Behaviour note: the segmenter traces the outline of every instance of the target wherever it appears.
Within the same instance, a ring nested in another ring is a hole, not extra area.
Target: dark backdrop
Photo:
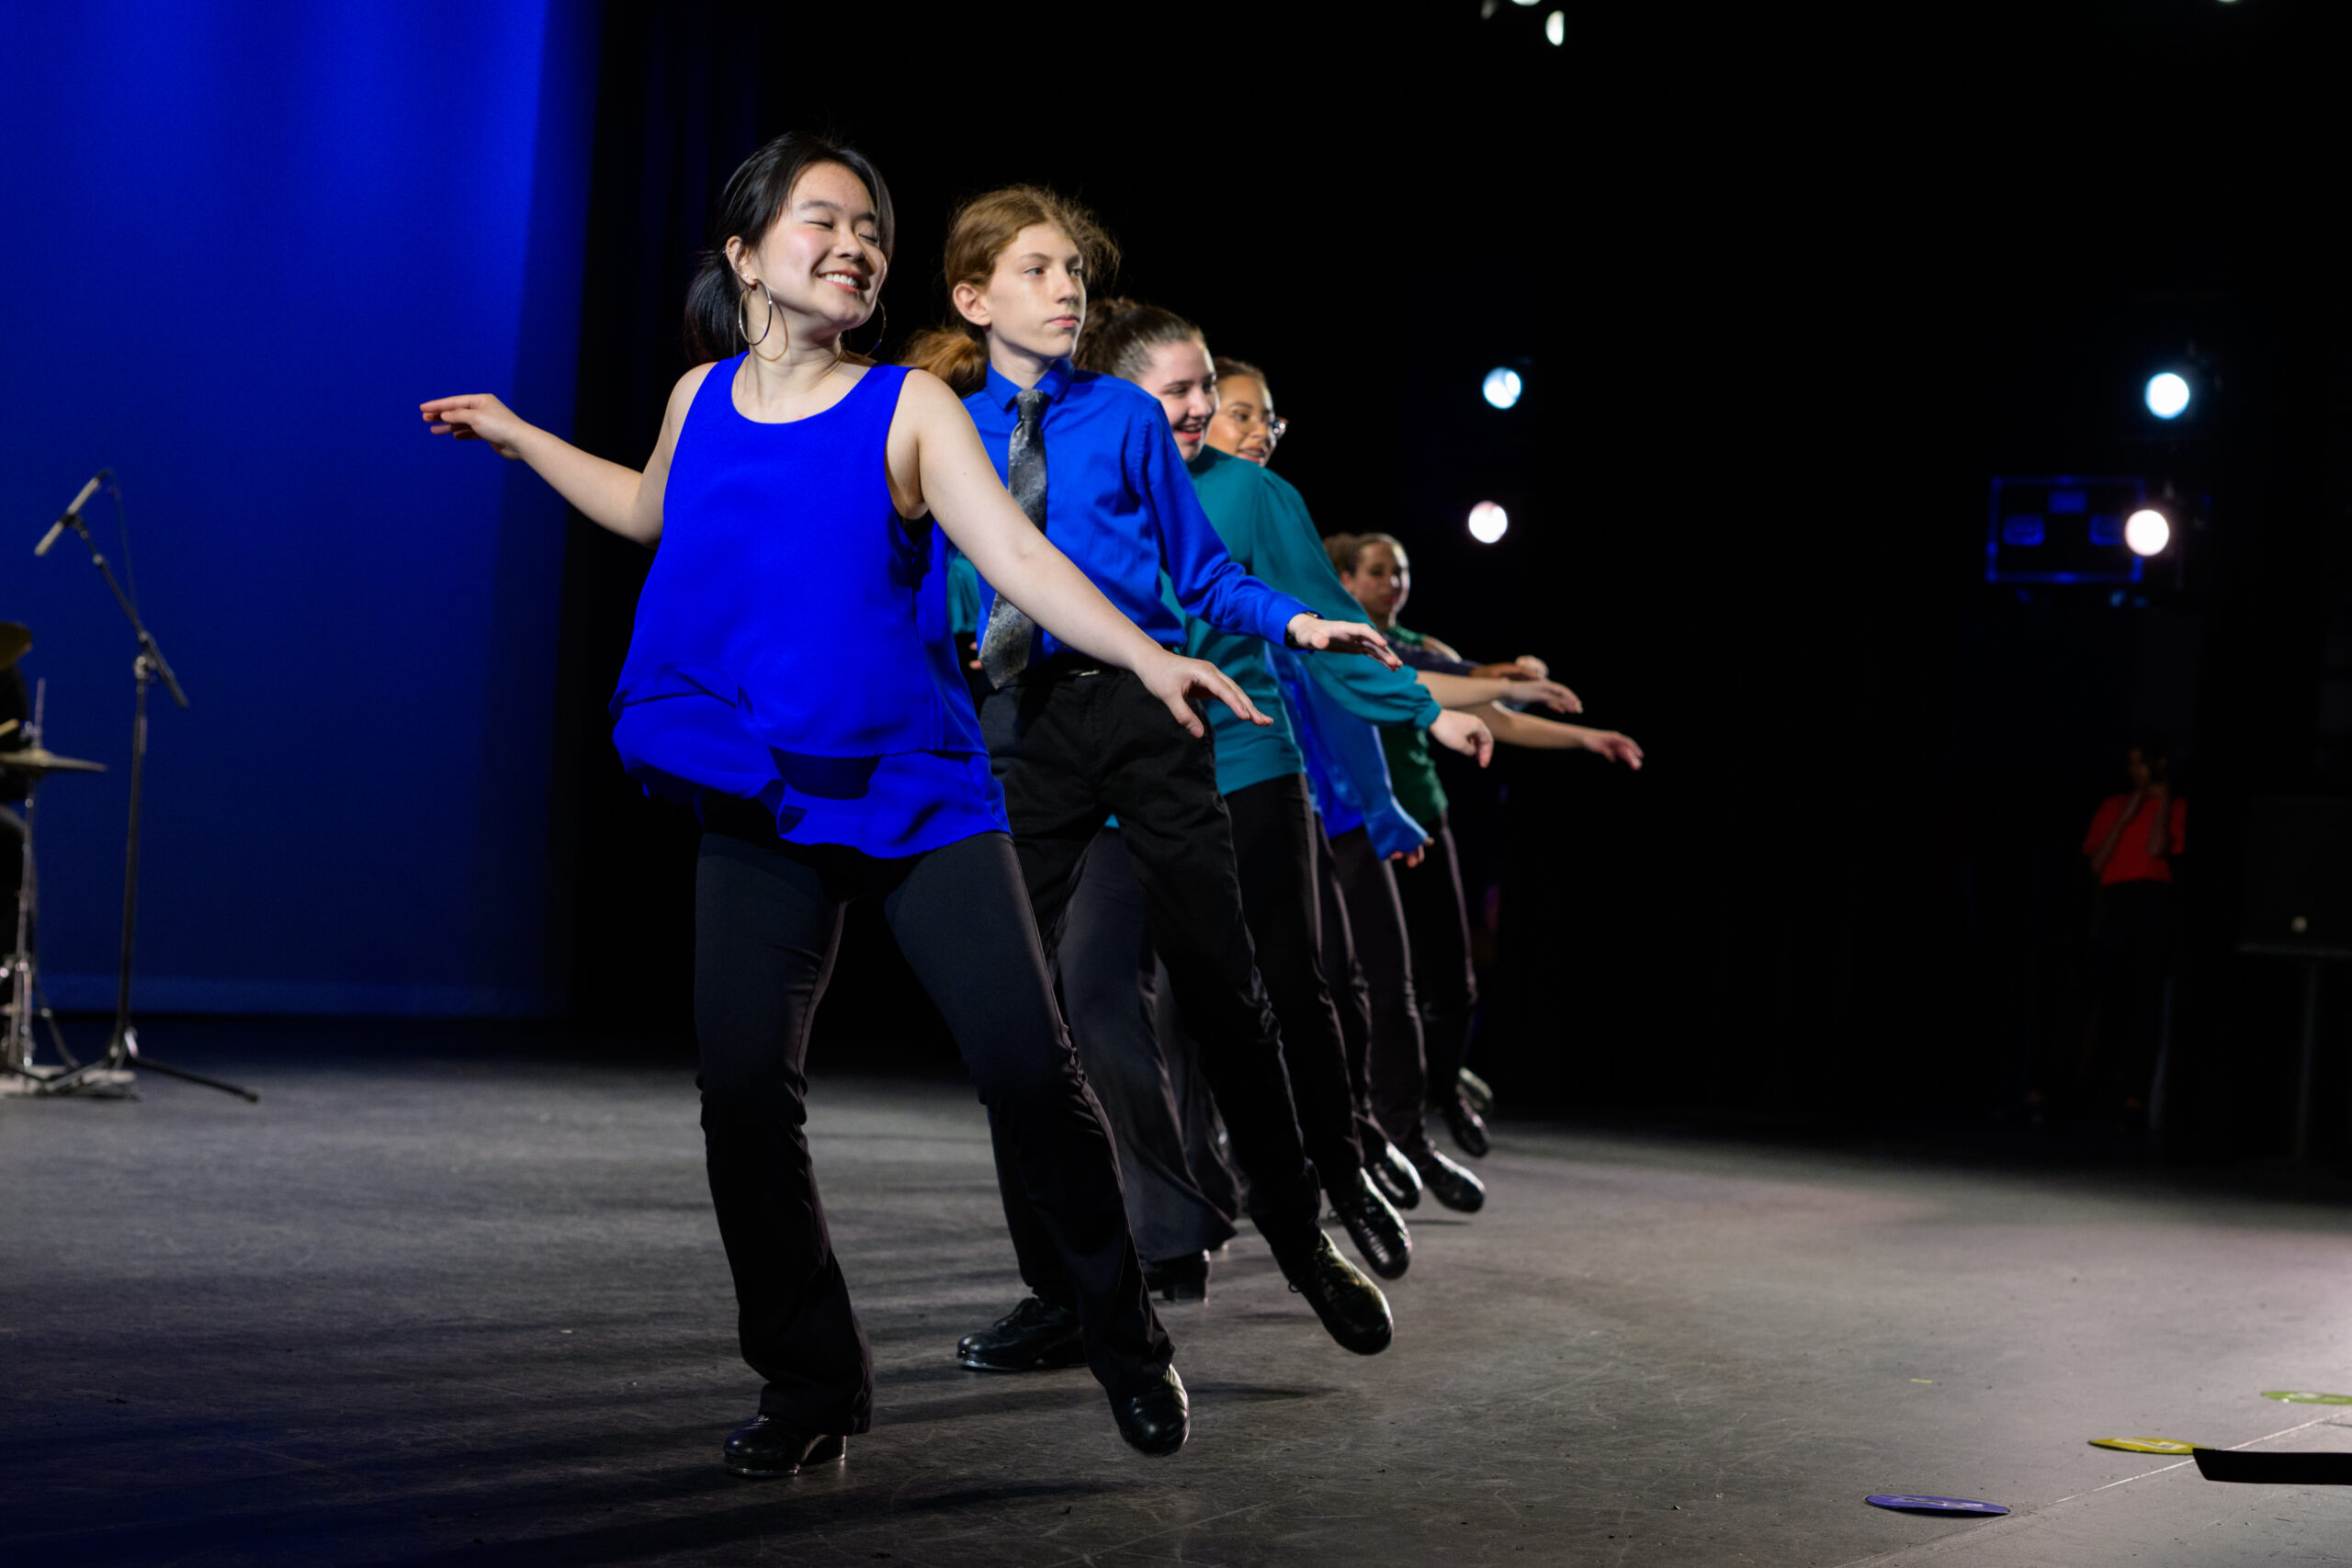
[[[783,128],[830,127],[872,153],[893,183],[903,223],[888,302],[893,344],[943,310],[936,258],[956,197],[1013,178],[1049,182],[1098,206],[1127,253],[1117,287],[1193,314],[1219,349],[1265,365],[1294,430],[1277,459],[1327,529],[1387,528],[1415,549],[1414,623],[1487,657],[1539,651],[1652,759],[1637,778],[1570,756],[1508,755],[1484,777],[1453,767],[1487,966],[1479,1057],[1523,1104],[1693,1103],[1895,1116],[1996,1115],[2042,1073],[2086,896],[2075,843],[2135,722],[2170,728],[2198,818],[2177,1027],[2175,1147],[2211,1153],[2270,1147],[2282,1134],[2293,977],[2231,953],[2246,802],[2261,791],[2338,787],[2316,718],[2328,628],[2344,596],[2342,315],[2316,235],[2328,204],[2319,11],[2270,2],[1906,6],[1856,17],[1760,8],[1566,7],[1566,45],[1544,42],[1542,7],[1448,3],[1379,21],[1327,8],[944,33],[911,14],[839,62],[790,55],[769,8],[608,8],[599,88],[576,426],[595,450],[641,461],[681,357],[677,310],[712,193],[744,151]],[[564,633],[577,812],[578,1012],[618,1029],[683,1033],[693,828],[617,779],[601,716],[645,558],[574,523]],[[2052,470],[2174,477],[2196,516],[2177,585],[2118,607],[2098,593],[1993,590],[1981,581],[1988,478]],[[942,1048],[878,927],[854,922],[820,1051]],[[2223,382],[2191,434],[2153,443],[2133,411],[2139,378],[2193,339]],[[1508,414],[1477,400],[1477,377],[1495,363],[1521,365],[1530,394]],[[1479,498],[1511,509],[1503,544],[1475,546],[1461,519]]]

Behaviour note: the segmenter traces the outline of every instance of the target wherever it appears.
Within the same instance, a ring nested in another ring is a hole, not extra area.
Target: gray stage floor
[[[0,1562],[48,1563],[2295,1563],[2352,1561],[2352,1490],[2222,1486],[2177,1464],[2086,1447],[2102,1435],[2352,1450],[2352,1409],[2265,1401],[2264,1389],[2352,1390],[2352,1217],[2340,1208],[2188,1190],[2158,1176],[2021,1174],[1702,1141],[1505,1127],[1486,1167],[1492,1205],[1473,1222],[1421,1210],[1392,1352],[1367,1361],[1332,1348],[1251,1239],[1222,1264],[1209,1303],[1167,1314],[1195,1405],[1193,1445],[1171,1461],[1131,1455],[1083,1371],[986,1379],[952,1365],[952,1340],[1016,1299],[978,1110],[960,1086],[919,1080],[821,1081],[812,1132],[837,1235],[880,1367],[879,1418],[839,1473],[763,1484],[724,1476],[715,1449],[755,1394],[733,1351],[729,1287],[707,1205],[687,1071],[442,1053],[429,1033],[408,1058],[207,1057],[254,1077],[259,1107],[160,1079],[138,1104],[0,1102]],[[2007,1504],[2008,1519],[1956,1522],[1882,1513],[1860,1500],[1882,1490],[1957,1495]]]

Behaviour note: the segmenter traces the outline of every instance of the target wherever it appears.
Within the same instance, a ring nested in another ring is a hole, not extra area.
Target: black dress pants
[[[1364,1074],[1373,1118],[1389,1140],[1410,1152],[1427,1141],[1424,1109],[1429,1094],[1423,1022],[1414,985],[1415,959],[1398,886],[1399,867],[1381,856],[1360,827],[1332,840],[1338,883],[1345,903],[1368,1010],[1368,1049]]]
[[[1231,1198],[1222,1206],[1205,1195],[1191,1167],[1175,1084],[1195,1077],[1183,1071],[1193,1046],[1180,1032],[1162,1037],[1158,1020],[1157,964],[1142,888],[1119,829],[1107,827],[1097,833],[1085,856],[1055,963],[1072,1036],[1117,1145],[1131,1228],[1141,1258],[1157,1262],[1217,1248],[1233,1236]]]
[[[695,1005],[708,1180],[739,1301],[741,1353],[765,1382],[760,1411],[808,1434],[865,1432],[871,1419],[872,1360],[825,1223],[805,1136],[805,1058],[810,1023],[830,976],[847,902],[876,896],[907,960],[947,1021],[989,1112],[1001,1159],[1001,1183],[1020,1192],[1041,1247],[1051,1254],[1081,1315],[1089,1367],[1114,1397],[1156,1381],[1173,1353],[1149,1303],[1127,1225],[1112,1142],[1058,1015],[1011,847],[1001,834],[982,834],[912,857],[881,861],[842,847],[792,845],[775,837],[773,817],[756,807],[710,810],[696,874]]]
[[[1241,1179],[1233,1168],[1207,1077],[1201,1068],[1197,1045],[1186,1032],[1175,1006],[1164,963],[1157,964],[1156,987],[1158,1031],[1178,1117],[1188,1169],[1204,1198],[1229,1224],[1246,1213]]]
[[[1242,901],[1258,967],[1280,1028],[1291,1089],[1306,1151],[1335,1201],[1353,1196],[1363,1163],[1345,1036],[1324,965],[1318,858],[1320,840],[1306,777],[1302,773],[1248,785],[1227,795]]]
[[[1317,892],[1321,923],[1323,964],[1340,1021],[1345,1050],[1361,1151],[1368,1153],[1385,1135],[1371,1117],[1367,1069],[1370,1046],[1371,1008],[1369,985],[1357,954],[1338,869],[1337,855],[1319,811],[1316,816]]]
[[[1419,866],[1394,870],[1411,945],[1413,984],[1423,1024],[1427,1095],[1436,1104],[1459,1094],[1459,1071],[1464,1064],[1476,998],[1476,978],[1471,961],[1468,919],[1456,849],[1444,812],[1431,827],[1433,839]]]
[[[1115,815],[1144,894],[1150,924],[1172,991],[1249,1187],[1250,1212],[1262,1232],[1293,1235],[1315,1224],[1320,1195],[1302,1142],[1277,1025],[1257,971],[1235,865],[1232,824],[1216,784],[1213,743],[1186,732],[1136,677],[1122,669],[1085,670],[1063,659],[989,694],[980,716],[994,773],[1005,793],[1021,867],[1046,952],[1057,949],[1081,863],[1106,815]],[[1007,1218],[1025,1283],[1050,1302],[1062,1292],[1055,1258],[1035,1224],[1024,1184],[1012,1179],[1007,1144],[999,1135],[998,1164]]]

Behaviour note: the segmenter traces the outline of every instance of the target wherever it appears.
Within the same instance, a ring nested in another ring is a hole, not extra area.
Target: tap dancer
[[[1130,675],[1034,625],[1015,585],[997,581],[974,554],[990,592],[979,655],[995,689],[982,703],[981,723],[1046,952],[1057,948],[1080,863],[1109,815],[1118,818],[1177,1001],[1202,1044],[1202,1066],[1250,1186],[1249,1212],[1283,1273],[1342,1347],[1367,1355],[1385,1348],[1393,1333],[1385,1298],[1319,1230],[1321,1190],[1300,1135],[1279,1030],[1255,964],[1235,862],[1233,825],[1216,788],[1215,746],[1205,734],[1170,738],[1146,723],[1145,694]],[[1183,610],[1216,626],[1307,649],[1368,653],[1396,666],[1380,636],[1357,621],[1323,619],[1307,605],[1250,577],[1227,555],[1201,508],[1159,404],[1134,385],[1072,367],[1091,287],[1112,248],[1091,214],[1049,190],[1014,186],[972,198],[952,219],[944,260],[954,320],[911,344],[908,356],[958,389],[991,457],[1024,513],[1154,641],[1171,652],[1184,642],[1184,622],[1159,597],[1163,571]],[[1018,1371],[1074,1359],[1079,1325],[1058,1260],[1037,1230],[1035,1208],[999,1139],[1006,1216],[1029,1295],[1001,1321],[959,1341],[958,1360],[978,1371]]]
[[[1410,1263],[1410,1235],[1365,1170],[1345,1036],[1323,964],[1317,845],[1304,761],[1265,641],[1190,619],[1187,650],[1218,664],[1276,723],[1268,727],[1214,725],[1217,784],[1231,815],[1246,919],[1278,1022],[1303,1134],[1333,1209],[1368,1264],[1384,1278],[1401,1277]],[[1125,299],[1096,300],[1079,348],[1078,364],[1136,382],[1160,400],[1205,512],[1232,558],[1255,576],[1333,617],[1356,610],[1334,572],[1303,499],[1285,479],[1207,443],[1205,435],[1222,403],[1221,385],[1201,329],[1166,309]],[[1338,705],[1362,722],[1412,729],[1485,762],[1491,743],[1478,717],[1447,711],[1412,672],[1363,660],[1311,660],[1301,665]]]
[[[696,881],[695,1003],[708,1180],[737,1292],[743,1358],[764,1381],[758,1414],[723,1444],[727,1470],[764,1478],[837,1460],[871,1421],[872,1360],[825,1223],[805,1137],[805,1050],[850,899],[876,897],[910,963],[948,1021],[995,1128],[1003,1183],[1031,1215],[1033,1243],[1068,1282],[1078,1349],[1105,1390],[1122,1437],[1147,1454],[1173,1453],[1188,1433],[1187,1401],[1130,1241],[1113,1146],[1057,1010],[995,779],[948,634],[941,531],[1068,648],[1121,682],[1130,744],[1204,743],[1204,699],[1250,706],[1223,673],[1146,637],[1010,499],[957,397],[931,376],[860,359],[842,340],[874,313],[894,248],[891,198],[874,165],[852,149],[790,133],[758,150],[729,180],[688,303],[688,337],[700,363],[675,384],[657,446],[642,473],[589,455],[524,422],[487,393],[421,404],[430,428],[526,461],[590,520],[657,550],[612,709],[623,765],[651,792],[691,805],[704,822]]]
[[[1432,844],[1419,865],[1396,868],[1395,877],[1410,939],[1413,981],[1424,1025],[1427,1105],[1440,1113],[1457,1145],[1474,1157],[1483,1157],[1490,1146],[1487,1129],[1464,1091],[1462,1072],[1476,999],[1476,976],[1471,964],[1467,908],[1447,810],[1449,802],[1426,747],[1414,736],[1383,732],[1382,738],[1400,801],[1431,831]],[[1503,665],[1472,665],[1444,643],[1401,626],[1398,617],[1410,592],[1410,563],[1402,542],[1386,534],[1336,535],[1325,542],[1342,583],[1375,623],[1407,647],[1440,661],[1423,671],[1424,680],[1498,678],[1530,689],[1549,680],[1541,661],[1527,657]],[[1640,747],[1621,733],[1548,721],[1502,706],[1481,709],[1500,741],[1545,749],[1585,750],[1638,771],[1644,759]]]

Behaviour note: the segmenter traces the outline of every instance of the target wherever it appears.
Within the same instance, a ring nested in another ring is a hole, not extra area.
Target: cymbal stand
[[[143,771],[148,738],[147,701],[150,685],[159,678],[177,705],[185,710],[190,702],[161,650],[77,513],[66,520],[83,543],[131,626],[141,650],[134,661],[135,711],[126,857],[125,886],[116,1019],[104,1057],[52,1079],[43,1091],[51,1094],[88,1093],[104,1096],[122,1096],[134,1066],[236,1095],[254,1103],[259,1100],[255,1091],[168,1065],[141,1055],[130,1009],[143,789]]]
[[[37,870],[33,838],[40,776],[29,776],[21,816],[20,879],[17,896],[13,949],[0,965],[0,974],[9,981],[8,1001],[0,1021],[0,1096],[39,1094],[63,1071],[81,1066],[68,1050],[62,1032],[40,986],[34,943],[38,905]],[[31,723],[24,728],[28,747],[39,749],[47,682],[37,682]],[[36,1015],[47,1028],[63,1067],[37,1063]]]

